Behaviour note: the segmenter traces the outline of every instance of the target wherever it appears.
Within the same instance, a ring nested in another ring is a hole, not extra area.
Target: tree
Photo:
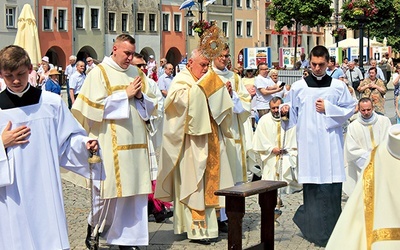
[[[275,30],[281,31],[284,26],[290,28],[295,24],[295,34],[296,38],[295,53],[295,59],[297,52],[297,47],[298,27],[300,24],[307,25],[310,27],[323,26],[327,23],[332,15],[333,11],[330,7],[333,0],[290,0],[292,1],[284,0],[273,0],[269,6],[267,11],[271,19],[275,21]]]
[[[400,51],[400,0],[381,0],[377,1],[371,0],[348,0],[343,4],[342,11],[341,15],[343,24],[348,28],[355,30],[359,30],[359,23],[357,18],[354,14],[354,2],[368,2],[370,10],[372,5],[377,9],[377,12],[371,15],[366,14],[365,18],[366,18],[365,28],[369,28],[371,37],[376,37],[378,41],[382,42],[386,36],[389,46],[390,44],[395,51]]]

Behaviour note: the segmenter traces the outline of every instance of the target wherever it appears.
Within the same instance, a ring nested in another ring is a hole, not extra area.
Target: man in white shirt
[[[71,64],[67,65],[67,66],[64,73],[65,77],[65,82],[67,89],[68,103],[68,107],[70,110],[72,106],[72,102],[70,96],[69,84],[69,80],[71,76],[76,70],[75,64],[77,59],[75,55],[71,55],[69,58],[69,63]]]
[[[85,73],[84,75],[85,69],[85,63],[82,61],[78,61],[76,64],[76,71],[72,74],[70,79],[69,80],[69,92],[72,103],[72,104],[75,102],[76,98],[80,91],[86,77]]]
[[[350,196],[360,176],[362,170],[365,166],[365,163],[369,160],[372,149],[378,145],[387,138],[388,130],[391,125],[390,119],[388,117],[375,113],[371,99],[367,98],[361,98],[358,103],[358,109],[359,113],[356,120],[353,121],[348,127],[346,136],[344,153],[346,169],[346,181],[343,186],[343,190]]]
[[[161,91],[164,98],[167,96],[168,90],[170,86],[173,79],[174,79],[173,75],[173,71],[174,67],[171,63],[166,63],[164,67],[164,72],[160,77],[157,82],[160,90]]]
[[[385,82],[386,82],[385,77],[381,68],[377,66],[377,61],[373,59],[373,60],[370,61],[370,63],[371,67],[375,67],[377,69],[377,73],[376,78],[380,79]],[[369,78],[369,75],[368,71],[367,71],[364,76],[364,78]]]
[[[271,81],[270,83],[268,75],[269,71],[268,66],[266,63],[260,63],[257,67],[258,71],[258,75],[255,77],[256,97],[256,101],[255,108],[257,111],[260,118],[269,112],[269,102],[272,98],[273,96],[272,94],[279,92],[283,90],[283,87],[280,87],[275,85],[271,86]]]
[[[326,72],[327,74],[333,78],[338,79],[339,79],[344,75],[344,71],[343,73],[342,69],[336,67],[336,61],[335,57],[330,57],[329,59],[328,66]]]

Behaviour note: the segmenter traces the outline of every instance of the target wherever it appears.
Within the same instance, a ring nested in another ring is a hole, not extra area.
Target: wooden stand
[[[248,249],[274,249],[274,212],[277,202],[277,189],[288,185],[286,182],[278,181],[274,181],[258,180],[260,181],[251,182],[241,185],[216,191],[215,195],[226,197],[226,212],[229,220],[228,235],[228,249],[242,250],[242,220],[245,213],[245,198],[252,195],[259,194],[259,204],[261,208],[261,234],[260,232],[261,243]]]

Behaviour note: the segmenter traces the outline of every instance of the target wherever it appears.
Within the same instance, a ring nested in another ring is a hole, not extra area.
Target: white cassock
[[[60,174],[60,166],[63,166],[69,170],[89,178],[90,174],[88,163],[89,154],[86,148],[86,143],[89,139],[85,131],[72,115],[61,98],[57,95],[46,91],[42,91],[39,103],[23,107],[0,110],[0,128],[2,132],[9,121],[12,121],[12,129],[24,125],[28,126],[31,130],[28,143],[21,146],[12,146],[5,151],[0,137],[0,249],[69,249],[67,226],[64,207]],[[93,173],[95,178],[100,172],[94,168]]]
[[[333,78],[330,87],[309,87],[304,79],[294,83],[288,94],[287,99],[291,105],[289,123],[288,128],[296,125],[298,150],[298,159],[299,173],[298,177],[299,183],[303,183],[326,184],[343,182],[345,178],[343,154],[343,138],[342,125],[348,118],[352,116],[355,105],[355,101],[351,96],[345,84],[341,81]],[[318,98],[324,99],[325,109],[325,113],[317,113],[315,104]]]
[[[343,191],[350,196],[353,191],[358,180],[363,167],[365,166],[365,162],[369,161],[371,152],[374,146],[378,146],[383,141],[387,138],[388,130],[391,125],[390,119],[387,117],[373,113],[372,117],[366,121],[359,113],[356,119],[348,126],[348,130],[346,136],[344,154],[346,170],[346,180],[343,185]]]
[[[400,197],[399,193],[400,187],[400,124],[396,124],[389,128],[388,138],[377,147],[376,152],[371,154],[371,160],[367,162],[360,179],[348,201],[337,223],[326,247],[326,250],[335,250],[339,249],[354,250],[396,250],[400,249]]]
[[[301,189],[301,185],[297,184],[297,154],[296,131],[295,126],[285,132],[282,128],[280,119],[274,118],[270,112],[260,119],[253,138],[253,150],[259,153],[262,161],[262,180],[279,180],[286,181],[288,184],[287,188],[282,188],[288,193],[292,193],[293,191]],[[271,151],[276,147],[283,148],[287,150],[288,153],[281,156],[275,154]],[[278,178],[277,174],[282,175],[282,177]],[[280,173],[279,168],[283,168]]]

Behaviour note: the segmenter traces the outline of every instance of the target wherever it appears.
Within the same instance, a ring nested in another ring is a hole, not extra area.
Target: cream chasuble
[[[344,153],[346,177],[346,180],[343,184],[343,191],[350,196],[360,176],[362,169],[369,160],[370,158],[370,154],[374,146],[378,146],[383,141],[387,138],[389,128],[391,125],[389,118],[375,113],[368,121],[363,120],[360,114],[357,115],[357,119],[355,120],[349,125],[345,140]]]
[[[297,183],[297,154],[296,131],[296,127],[292,127],[285,132],[280,125],[280,119],[274,118],[270,112],[260,119],[253,138],[253,150],[259,153],[262,161],[262,180],[279,180],[286,181],[288,184],[287,188],[281,190],[286,190],[286,193],[291,193],[296,190],[300,190],[302,185]],[[286,149],[288,153],[283,155],[281,160],[280,155],[276,155],[271,151],[276,147],[278,147]],[[280,167],[282,167],[282,179],[277,176]]]
[[[101,197],[104,199],[122,197],[128,197],[134,195],[151,193],[150,170],[149,163],[148,140],[148,127],[145,122],[141,117],[136,107],[135,98],[130,99],[126,99],[129,108],[125,109],[121,108],[115,111],[122,113],[126,110],[127,114],[114,114],[115,117],[126,115],[126,118],[116,119],[106,119],[105,102],[107,97],[120,93],[124,94],[126,87],[133,81],[136,76],[141,76],[143,84],[142,91],[148,98],[152,102],[154,107],[157,107],[157,101],[155,96],[146,84],[147,80],[143,73],[136,67],[131,66],[126,69],[119,68],[112,59],[106,57],[101,64],[93,69],[87,77],[79,95],[71,110],[78,121],[87,129],[89,136],[98,139],[103,151],[108,153],[102,155],[104,165],[106,173],[106,178],[102,185],[102,190]],[[153,116],[158,114],[155,108]]]
[[[219,166],[213,166],[219,169],[218,178],[214,183],[218,182],[220,186],[213,189],[219,189],[234,186],[224,141],[226,137],[231,138],[232,101],[224,85],[215,73],[211,70],[197,82],[196,82],[188,69],[184,69],[174,78],[165,101],[165,110],[163,136],[160,159],[160,167],[157,182],[155,197],[164,201],[174,201],[174,232],[179,234],[187,231],[189,239],[214,238],[218,236],[217,218],[215,208],[224,206],[224,197],[217,197],[217,204],[206,205],[208,195],[216,190],[210,189],[209,194],[205,193],[208,188],[207,171],[209,160],[209,142],[211,133],[218,136],[219,152]],[[212,122],[216,125],[217,131],[212,129]],[[194,210],[198,212],[200,217],[193,214]],[[201,216],[205,216],[204,221],[198,220]]]
[[[362,174],[362,179],[358,182],[343,211],[328,242],[326,249],[329,250],[344,249],[349,250],[396,250],[400,249],[400,197],[398,193],[400,186],[399,178],[400,174],[400,124],[395,124],[389,130],[389,134],[388,139],[371,152],[371,159],[367,164]]]

